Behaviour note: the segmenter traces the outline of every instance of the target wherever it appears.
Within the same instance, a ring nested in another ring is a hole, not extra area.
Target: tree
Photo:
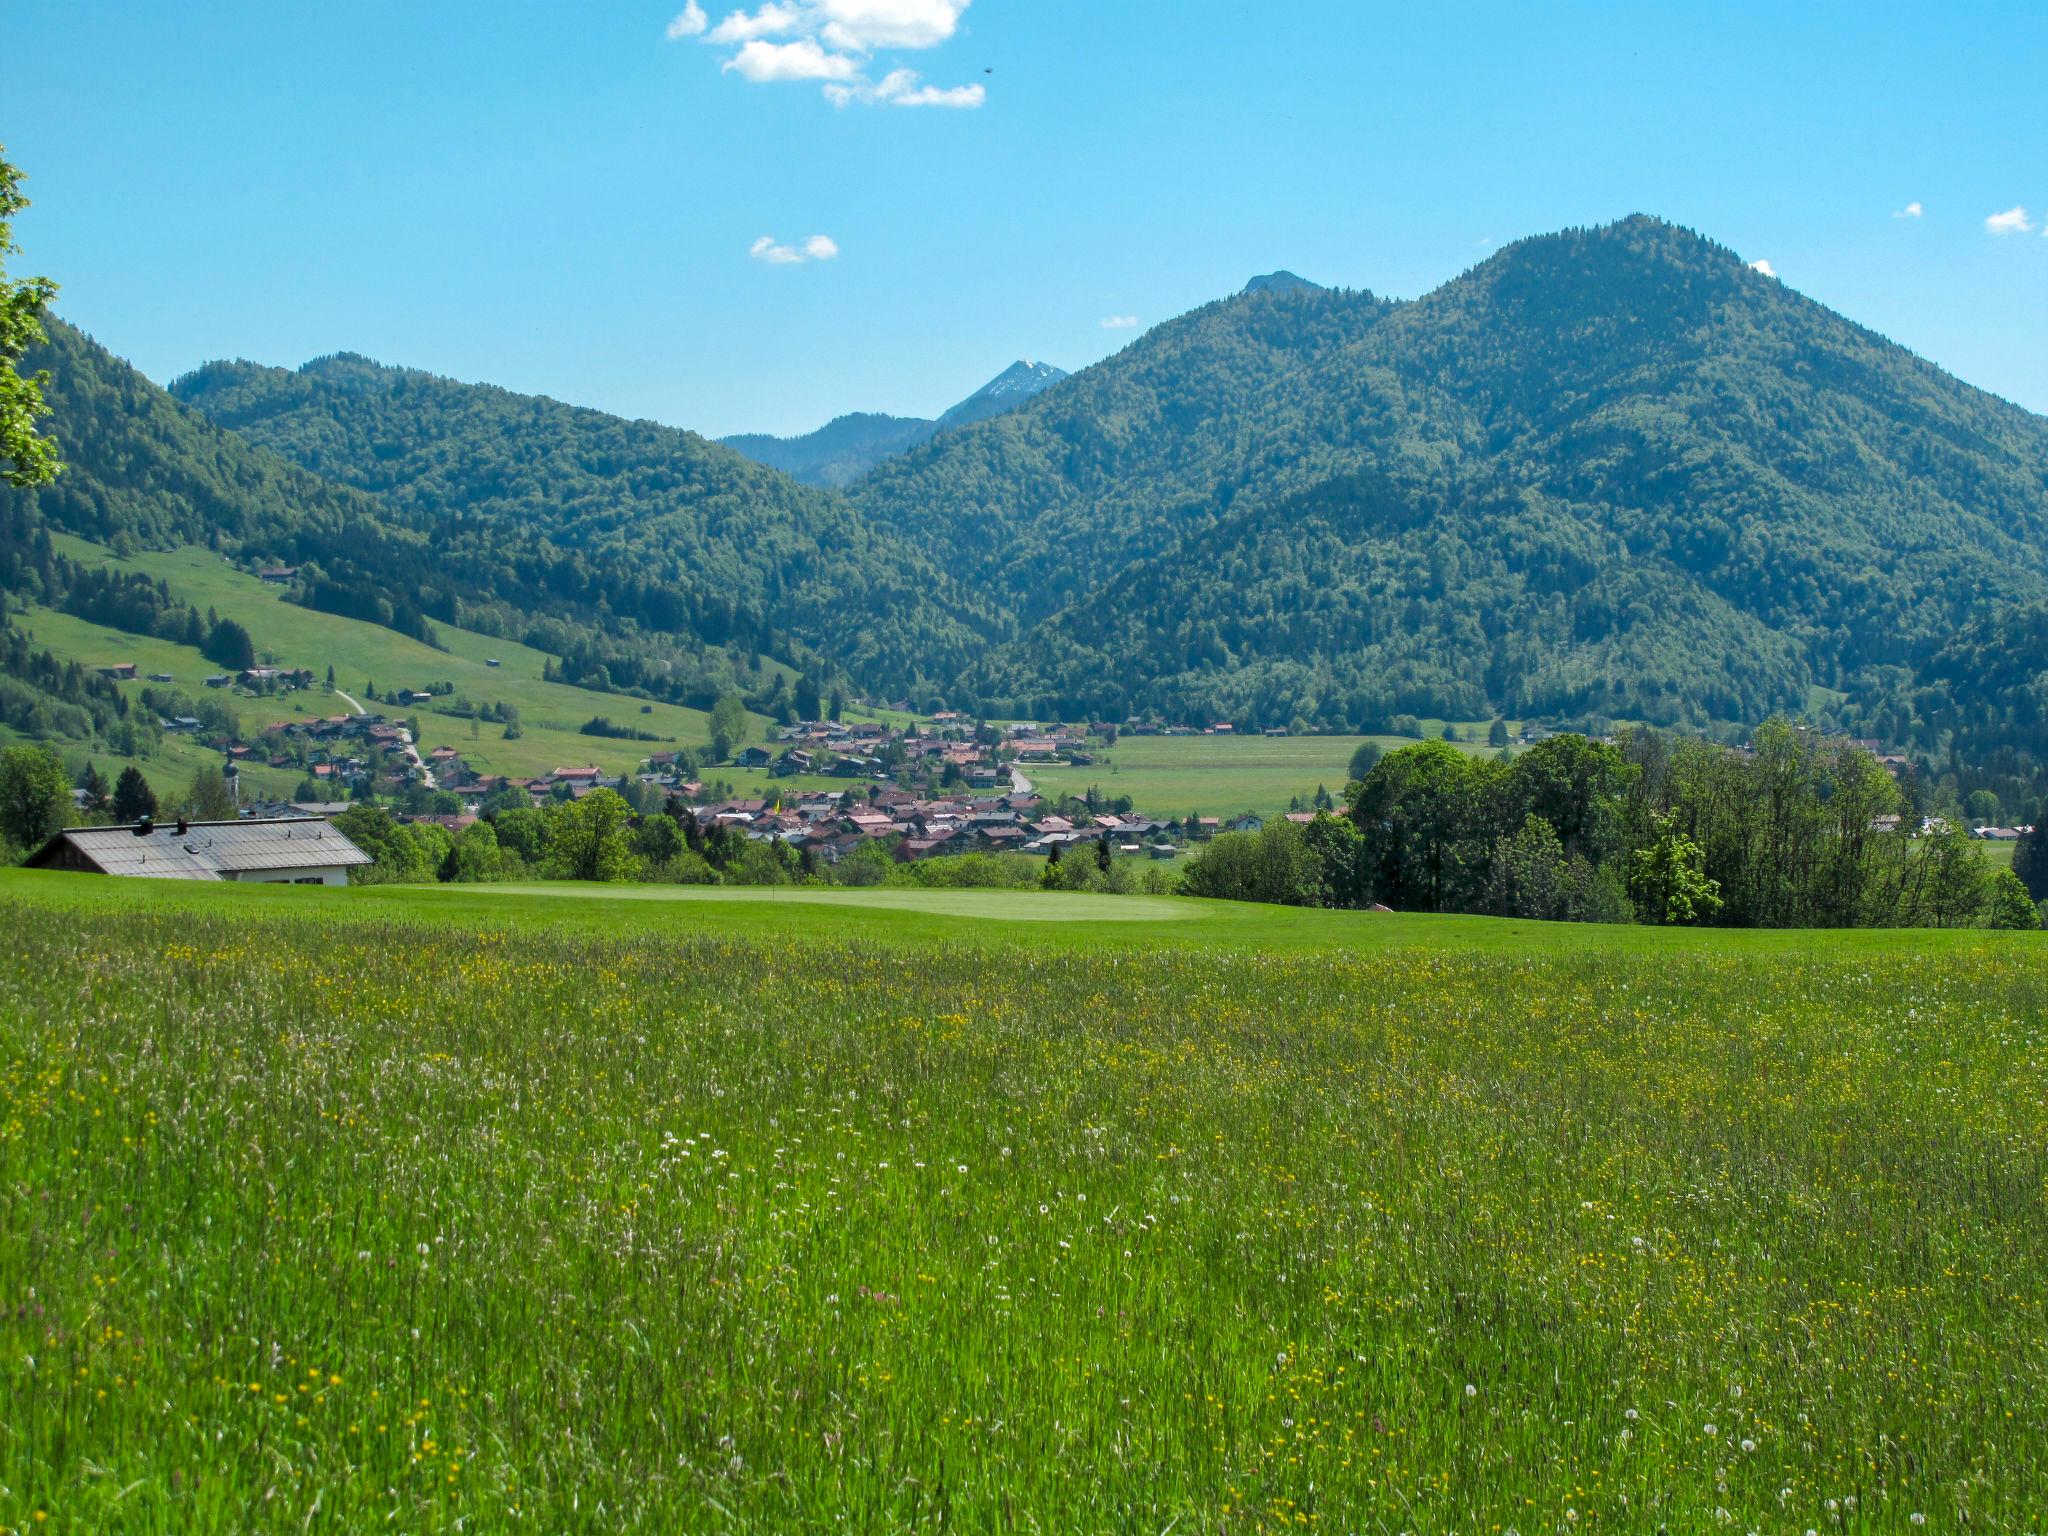
[[[1300,906],[1326,905],[1325,872],[1305,829],[1298,824],[1277,819],[1256,833],[1230,833],[1219,836],[1191,860],[1182,877],[1182,889],[1190,896]]]
[[[1098,840],[1096,846],[1096,862],[1098,870],[1104,874],[1108,873],[1114,860],[1114,853],[1109,833],[1105,832]]]
[[[1405,747],[1385,756],[1364,779],[1349,788],[1350,814],[1366,841],[1371,886],[1388,905],[1407,910],[1448,911],[1469,910],[1481,899],[1493,843],[1491,805],[1504,771],[1499,765],[1470,756],[1438,740]]]
[[[1649,847],[1637,849],[1630,862],[1630,890],[1647,922],[1666,925],[1689,925],[1710,918],[1723,907],[1718,883],[1706,875],[1703,849],[1667,818],[1660,822],[1656,841]]]
[[[2021,836],[2015,850],[2011,870],[2021,881],[2031,897],[2037,901],[2048,900],[2048,838],[2044,838],[2042,827],[2038,821]]]
[[[666,864],[687,849],[683,833],[676,820],[664,814],[653,814],[644,817],[633,838],[633,849],[648,865],[655,866]]]
[[[1364,837],[1351,820],[1330,814],[1321,814],[1300,830],[1303,844],[1313,862],[1315,875],[1314,905],[1335,908],[1363,907],[1371,897]]]
[[[1954,822],[1943,822],[1922,839],[1916,870],[1916,917],[1937,927],[1955,927],[1971,925],[1981,912],[1990,889],[1990,869],[1981,846]]]
[[[203,651],[206,657],[229,671],[244,671],[255,665],[253,642],[246,628],[233,619],[222,619],[215,623],[207,636]]]
[[[1508,766],[1505,782],[1505,825],[1519,828],[1528,816],[1538,816],[1553,828],[1565,856],[1580,855],[1598,864],[1618,851],[1623,841],[1623,804],[1640,773],[1615,747],[1574,733],[1551,737],[1525,750]]]
[[[115,820],[123,824],[137,823],[145,817],[154,817],[158,808],[157,796],[145,777],[138,768],[131,764],[125,767],[117,778],[113,794],[112,809]]]
[[[1994,929],[2017,930],[2035,930],[2042,926],[2042,912],[2021,880],[2009,869],[1998,871],[1991,879],[1989,906],[1989,924]]]
[[[44,277],[9,280],[4,260],[18,249],[12,238],[13,216],[28,206],[28,199],[20,192],[21,172],[4,158],[4,146],[0,146],[0,484],[27,488],[52,482],[60,468],[54,443],[34,430],[34,422],[50,410],[41,393],[49,378],[45,371],[22,378],[16,366],[28,347],[48,339],[40,322],[41,312],[57,292],[57,284]]]
[[[1488,740],[1490,746],[1497,749],[1508,747],[1510,739],[1509,729],[1505,720],[1497,718],[1490,725]]]
[[[1351,757],[1348,770],[1349,781],[1356,782],[1365,779],[1383,756],[1383,749],[1376,743],[1368,740],[1360,744]]]
[[[1527,814],[1520,829],[1511,837],[1497,839],[1489,869],[1487,906],[1496,915],[1554,921],[1566,917],[1567,859],[1553,826],[1539,815]]]
[[[182,804],[182,814],[195,821],[225,821],[235,819],[238,811],[237,797],[221,767],[206,764],[197,770]]]
[[[78,779],[78,786],[82,793],[82,809],[93,814],[105,813],[109,805],[109,789],[96,764],[88,760]]]
[[[18,746],[0,750],[0,834],[25,851],[32,851],[68,822],[72,803],[70,778],[61,759],[45,746]]]
[[[747,724],[747,715],[744,703],[736,694],[726,694],[716,701],[710,716],[713,756],[719,763],[728,760],[745,739]]]
[[[1062,857],[1061,846],[1056,843],[1049,846],[1046,864],[1040,875],[1040,886],[1047,890],[1057,890],[1063,888],[1064,882],[1060,866]]]
[[[448,870],[443,878],[460,883],[483,883],[502,879],[506,873],[508,858],[491,823],[479,820],[464,829],[456,836]]]
[[[563,878],[586,881],[618,882],[632,879],[637,869],[629,831],[630,811],[624,800],[611,789],[598,788],[579,800],[563,801],[550,812],[553,835],[552,860],[555,872]]]
[[[1997,821],[2003,811],[1998,796],[1990,789],[1979,789],[1970,793],[1965,802],[1965,818],[1975,825],[1982,825]]]
[[[820,690],[816,680],[806,673],[799,678],[794,695],[794,707],[797,718],[804,721],[817,721],[822,713]]]

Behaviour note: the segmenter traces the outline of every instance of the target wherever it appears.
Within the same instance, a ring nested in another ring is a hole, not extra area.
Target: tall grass
[[[1967,967],[1887,957],[1234,955],[568,937],[332,918],[68,913],[16,902],[0,972],[0,1526],[22,1531],[1098,1531],[2034,1531],[2048,1494],[2048,980],[2026,949],[1988,950]]]

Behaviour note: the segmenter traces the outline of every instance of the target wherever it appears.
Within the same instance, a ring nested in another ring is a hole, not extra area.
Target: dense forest
[[[1005,617],[960,595],[940,568],[906,541],[874,530],[839,498],[804,487],[696,434],[341,355],[288,371],[241,363],[214,363],[173,383],[173,394],[214,421],[324,477],[371,494],[413,526],[430,529],[440,568],[465,588],[524,611],[553,604],[592,619],[601,631],[631,629],[771,652],[802,666],[820,657],[877,685],[900,690],[955,676],[980,650],[985,634],[1005,632]]]
[[[1925,750],[1944,750],[1963,716],[2000,715],[2000,743],[2039,722],[2040,667],[2017,662],[2032,706],[1978,692],[1968,651],[1996,647],[2048,594],[2048,422],[1967,386],[1755,271],[1722,247],[1652,219],[1523,241],[1417,302],[1309,289],[1248,294],[1194,311],[1009,415],[886,463],[850,493],[873,518],[955,550],[960,571],[1014,607],[1031,628],[970,675],[967,689],[994,709],[1372,727],[1395,712],[1707,723],[1807,708],[1814,684],[1852,696],[1840,722]]]

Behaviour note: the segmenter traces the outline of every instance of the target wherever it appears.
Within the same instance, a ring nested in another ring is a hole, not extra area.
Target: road
[[[1016,795],[1031,795],[1035,790],[1032,782],[1014,763],[1010,770],[1012,779],[1012,793]]]
[[[421,757],[409,731],[400,727],[400,750],[405,759],[419,771],[424,787],[431,791],[439,787],[434,774]],[[368,713],[355,698],[339,688],[333,688],[333,692],[350,706],[358,716]]]

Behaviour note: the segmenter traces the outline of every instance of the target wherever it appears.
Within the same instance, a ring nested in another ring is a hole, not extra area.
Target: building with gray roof
[[[323,885],[346,885],[348,868],[372,863],[372,858],[326,821],[302,816],[214,822],[143,822],[130,826],[71,828],[58,832],[26,862],[26,867],[147,878]]]

